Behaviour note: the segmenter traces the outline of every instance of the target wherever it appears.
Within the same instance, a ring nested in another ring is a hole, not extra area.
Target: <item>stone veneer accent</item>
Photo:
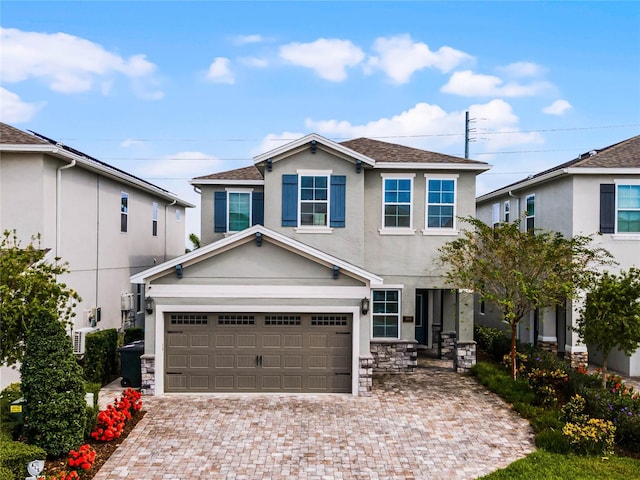
[[[537,345],[541,350],[550,352],[557,355],[558,351],[558,346],[557,341],[544,341],[538,340]]]
[[[455,350],[454,365],[458,373],[464,373],[469,371],[472,366],[476,364],[476,341],[464,342],[460,341],[455,343]]]
[[[417,365],[417,342],[414,340],[394,340],[390,341],[370,341],[370,348],[373,358],[373,368],[375,371],[388,372],[412,372]]]
[[[374,364],[374,358],[370,357],[360,357],[359,364],[359,375],[358,396],[368,397],[372,395],[372,380]]]
[[[439,349],[439,355],[440,359],[454,359],[455,352],[456,332],[454,331],[447,332],[441,332],[440,338]]]
[[[572,368],[576,368],[580,367],[587,368],[588,366],[588,352],[573,352],[565,351],[565,360],[569,361]]]
[[[155,395],[155,354],[144,354],[140,357],[141,361],[141,390],[142,394],[151,396]]]

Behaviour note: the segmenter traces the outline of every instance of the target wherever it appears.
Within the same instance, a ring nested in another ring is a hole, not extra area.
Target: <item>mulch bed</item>
[[[96,452],[95,460],[90,470],[82,472],[81,476],[83,480],[92,479],[102,466],[122,443],[137,424],[142,419],[146,412],[144,410],[135,413],[130,420],[126,422],[122,433],[120,437],[109,442],[101,442],[97,441],[92,438],[86,441]],[[55,475],[62,471],[67,471],[67,456],[53,460],[47,460],[42,475]]]

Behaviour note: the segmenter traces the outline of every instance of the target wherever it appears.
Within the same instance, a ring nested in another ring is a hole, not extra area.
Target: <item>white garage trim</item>
[[[287,298],[342,299],[359,299],[370,295],[370,288],[363,286],[351,286],[321,287],[315,286],[255,285],[175,285],[154,284],[147,288],[147,295],[157,298],[238,298]]]
[[[359,344],[361,313],[359,307],[329,306],[255,305],[250,307],[240,305],[156,305],[155,312],[155,378],[156,396],[165,394],[164,378],[165,370],[165,313],[176,312],[193,312],[206,313],[229,312],[300,313],[343,313],[352,314],[353,318],[352,325],[352,379],[351,392],[353,396],[358,396],[359,374],[359,359],[360,355]]]

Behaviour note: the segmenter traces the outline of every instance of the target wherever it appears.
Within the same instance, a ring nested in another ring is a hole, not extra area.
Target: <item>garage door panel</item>
[[[281,391],[288,392],[351,392],[351,315],[329,314],[175,314],[181,317],[177,332],[175,323],[167,325],[165,333],[167,373],[166,377],[166,391],[183,392]]]

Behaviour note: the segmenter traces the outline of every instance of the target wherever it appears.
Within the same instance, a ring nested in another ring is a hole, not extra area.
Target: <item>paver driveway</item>
[[[526,421],[522,420],[499,399],[477,384],[472,378],[458,375],[438,361],[432,361],[412,375],[381,375],[374,379],[374,396],[367,398],[357,398],[346,395],[232,395],[228,396],[188,395],[145,398],[146,415],[94,478],[98,480],[115,479],[319,479],[472,479],[505,466],[534,450],[533,435]]]

